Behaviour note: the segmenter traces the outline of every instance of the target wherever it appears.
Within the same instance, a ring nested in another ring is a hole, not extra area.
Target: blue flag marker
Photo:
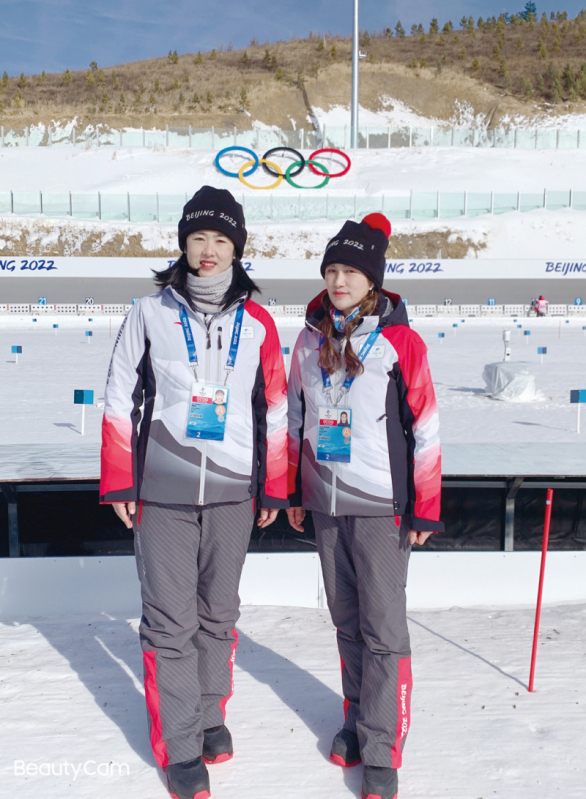
[[[445,334],[444,332],[440,332],[438,333],[438,337],[440,340],[440,344],[443,343],[443,339],[445,338]]]
[[[18,345],[12,345],[11,347],[11,351],[15,356],[15,363],[19,364],[18,363],[18,355],[22,353],[22,346]]]
[[[33,317],[32,322],[36,323],[38,321],[36,320],[38,319],[34,318]]]
[[[548,353],[547,352],[547,347],[539,347],[538,346],[537,351],[540,356],[540,361],[542,365],[543,363],[543,356]]]
[[[53,329],[58,329],[59,327],[59,325],[57,324],[53,324]]]
[[[586,403],[586,388],[581,390],[571,390],[570,395],[570,402],[578,405],[577,424],[577,433],[580,433],[580,416],[581,404]]]
[[[91,337],[93,336],[93,332],[91,331],[85,331],[85,335],[88,343],[89,345],[91,342]]]
[[[82,404],[82,410],[81,433],[83,437],[85,430],[85,409],[86,405],[92,405],[94,401],[94,390],[74,390],[74,405]]]
[[[531,335],[531,331],[529,330],[524,330],[524,334],[526,346],[528,344],[529,338],[527,338]]]

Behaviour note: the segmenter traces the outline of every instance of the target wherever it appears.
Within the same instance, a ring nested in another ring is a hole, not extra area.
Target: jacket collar
[[[182,305],[195,316],[198,317],[202,316],[201,312],[193,311],[187,298],[180,293],[175,289],[169,286],[163,291],[167,291],[177,303]],[[214,315],[216,318],[230,312],[240,304],[244,302],[248,299],[247,293],[243,292],[232,304],[225,309]]]
[[[368,334],[379,326],[384,328],[399,325],[409,326],[407,311],[400,295],[381,289],[379,303],[375,315],[364,317],[359,324],[359,332]],[[321,300],[327,292],[324,290],[309,303],[306,315],[306,326],[316,328],[325,315]]]

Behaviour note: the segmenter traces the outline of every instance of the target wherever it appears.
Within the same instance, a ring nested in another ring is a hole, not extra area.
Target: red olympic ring
[[[317,150],[311,154],[309,161],[313,160],[317,156],[321,153],[329,152],[338,154],[347,160],[347,166],[343,171],[329,175],[330,178],[342,177],[348,173],[351,167],[351,160],[347,154],[340,150],[332,148],[324,148]],[[313,164],[309,163],[309,167],[317,176],[326,177],[325,173],[321,172],[315,168]]]

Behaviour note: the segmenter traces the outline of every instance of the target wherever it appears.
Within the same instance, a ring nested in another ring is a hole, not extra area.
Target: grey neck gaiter
[[[233,266],[225,271],[213,276],[207,277],[200,277],[190,270],[187,274],[186,288],[190,299],[196,309],[206,314],[215,314],[220,312],[224,303],[225,296],[231,284],[233,276]]]

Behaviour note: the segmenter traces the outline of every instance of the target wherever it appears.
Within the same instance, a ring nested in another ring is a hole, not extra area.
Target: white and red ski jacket
[[[102,436],[100,498],[102,502],[150,501],[193,505],[238,502],[257,497],[264,508],[287,507],[287,400],[286,377],[279,339],[273,319],[262,307],[244,296],[228,310],[204,319],[204,314],[191,310],[186,300],[170,287],[142,299],[132,307],[121,328],[115,344],[107,380]],[[186,307],[199,360],[198,380],[211,383],[225,383],[225,367],[237,305],[244,302],[244,311],[240,341],[234,370],[228,380],[230,394],[224,441],[203,441],[185,437],[194,373],[190,367],[186,343],[180,319],[180,304]]]
[[[394,516],[411,515],[411,529],[422,531],[444,531],[440,521],[441,461],[437,406],[424,341],[409,327],[405,307],[399,296],[382,291],[377,315],[363,318],[351,335],[352,347],[357,354],[371,332],[380,326],[382,330],[374,346],[364,361],[364,372],[355,378],[349,391],[339,403],[340,407],[350,407],[353,411],[351,457],[350,463],[317,461],[318,408],[329,404],[325,394],[318,360],[321,336],[316,327],[324,313],[321,303],[323,292],[308,307],[305,329],[299,335],[293,355],[289,380],[289,496],[291,505],[336,516]],[[331,378],[335,393],[345,378],[339,373]]]

